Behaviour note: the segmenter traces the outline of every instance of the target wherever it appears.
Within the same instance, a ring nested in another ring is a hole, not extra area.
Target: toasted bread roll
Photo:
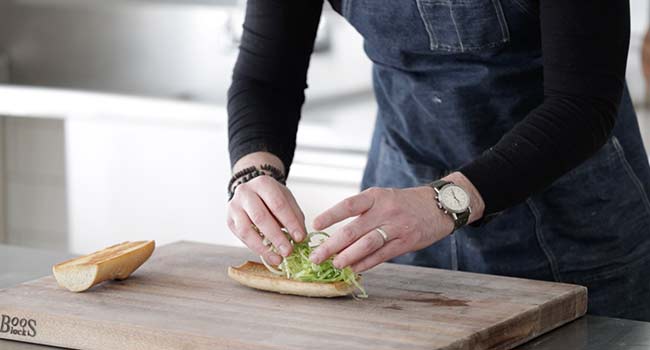
[[[151,256],[155,247],[155,241],[140,241],[136,242],[126,242],[109,247],[97,252],[84,256],[69,260],[53,266],[53,273],[55,278],[60,286],[74,292],[80,292],[88,290],[95,285],[108,280],[123,280],[127,278]]]
[[[228,272],[229,277],[244,285],[252,288],[284,294],[312,297],[338,297],[352,294],[355,287],[344,282],[320,283],[322,282],[304,282],[288,279],[285,277],[271,273],[263,264],[250,261],[236,267],[229,267]]]

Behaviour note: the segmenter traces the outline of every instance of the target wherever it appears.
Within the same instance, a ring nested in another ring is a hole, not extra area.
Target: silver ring
[[[255,224],[251,224],[251,228],[259,235],[262,237],[264,236],[263,234]]]
[[[388,234],[381,228],[379,227],[375,229],[381,236],[385,244],[389,239],[388,238]]]

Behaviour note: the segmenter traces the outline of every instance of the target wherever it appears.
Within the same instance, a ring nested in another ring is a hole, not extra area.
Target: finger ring
[[[381,236],[385,244],[389,239],[388,238],[388,234],[381,228],[379,227],[375,229]]]
[[[258,235],[263,236],[264,236],[257,226],[255,224],[251,224],[251,227]]]

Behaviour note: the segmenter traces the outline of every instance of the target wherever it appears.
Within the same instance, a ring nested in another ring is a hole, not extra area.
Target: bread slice
[[[127,278],[151,256],[155,248],[155,241],[140,241],[136,242],[126,242],[112,246],[91,254],[66,261],[53,266],[53,273],[55,278],[60,286],[74,292],[83,292],[100,283],[109,280],[123,280]]]
[[[241,265],[236,267],[228,267],[228,273],[229,277],[246,286],[257,289],[284,294],[312,297],[324,297],[328,298],[345,296],[354,293],[354,286],[348,284],[344,282],[334,282],[330,283],[314,282],[304,282],[288,279],[285,277],[271,273],[262,263],[248,261]]]

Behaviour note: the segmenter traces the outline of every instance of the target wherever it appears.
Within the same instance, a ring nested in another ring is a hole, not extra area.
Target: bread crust
[[[108,280],[122,280],[126,279],[145,262],[149,259],[155,248],[155,241],[140,241],[136,242],[124,242],[93,253],[88,255],[68,260],[53,266],[53,274],[58,284],[62,287],[74,292],[82,292],[87,290],[98,284]]]
[[[330,298],[345,296],[354,293],[354,286],[348,284],[344,282],[333,282],[329,283],[319,282],[305,282],[288,279],[285,277],[271,273],[263,264],[251,261],[247,261],[241,265],[228,268],[228,274],[230,278],[244,285],[252,288],[284,294],[312,297]]]

